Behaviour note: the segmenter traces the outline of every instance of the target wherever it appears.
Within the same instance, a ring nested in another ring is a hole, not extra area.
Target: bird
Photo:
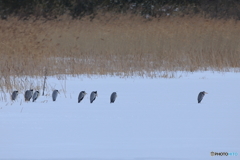
[[[116,99],[117,95],[117,93],[115,92],[113,92],[110,97],[110,103],[114,103]]]
[[[24,94],[25,98],[25,101],[30,101],[30,100],[32,97],[33,93],[33,89],[31,89],[26,91],[25,92],[25,96]]]
[[[93,91],[90,96],[90,103],[92,103],[96,98],[97,95],[98,97],[97,91]]]
[[[13,92],[11,96],[12,100],[16,100],[16,99],[18,95],[18,91],[13,91]]]
[[[35,91],[35,93],[34,93],[32,98],[33,100],[32,99],[33,102],[36,101],[39,95],[39,91]]]
[[[197,101],[198,99],[198,103],[200,103],[205,95],[205,94],[209,94],[207,92],[203,91],[199,93],[198,96]]]
[[[54,90],[52,94],[52,100],[55,101],[56,101],[56,99],[58,95],[59,91],[58,90]]]
[[[78,103],[80,103],[83,99],[84,97],[87,93],[85,91],[81,91],[79,94],[78,99]]]

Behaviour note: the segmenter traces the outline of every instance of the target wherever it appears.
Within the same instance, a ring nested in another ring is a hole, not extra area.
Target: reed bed
[[[101,75],[113,75],[126,77],[135,75],[139,76],[156,77],[160,76],[165,77],[172,77],[172,72],[179,71],[188,71],[192,72],[200,70],[208,70],[227,71],[231,68],[239,72],[240,64],[240,22],[235,20],[206,19],[199,17],[169,17],[146,19],[137,16],[123,15],[100,15],[90,21],[87,17],[80,20],[74,20],[67,16],[63,16],[56,20],[19,20],[15,18],[10,18],[7,20],[0,20],[0,70],[1,82],[8,86],[6,77],[35,76],[52,76],[65,74],[74,76],[84,74],[89,76],[94,74]],[[7,88],[12,88],[11,85]]]

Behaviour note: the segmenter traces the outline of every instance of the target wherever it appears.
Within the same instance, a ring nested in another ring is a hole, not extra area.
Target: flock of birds
[[[25,92],[24,98],[25,96],[25,101],[30,101],[32,97],[32,102],[36,101],[39,96],[39,91],[35,91],[33,95],[33,89],[31,89],[26,91]],[[93,102],[96,98],[98,96],[97,91],[93,91],[90,96],[90,103],[94,103]],[[79,94],[78,99],[78,103],[80,103],[82,101],[84,97],[87,93],[85,91],[81,91]],[[197,98],[198,102],[199,103],[200,103],[207,92],[203,91],[199,93]],[[110,97],[110,103],[114,103],[117,97],[117,93],[115,92],[113,92]],[[52,100],[55,101],[56,101],[59,91],[58,90],[54,90],[52,94]],[[13,91],[12,95],[11,96],[12,100],[15,100],[16,99],[18,95],[18,91]]]
[[[33,94],[33,89],[32,89],[25,91],[25,93],[24,95],[25,101],[30,101],[32,98],[32,102],[36,101],[39,96],[39,91],[35,91]],[[93,102],[96,98],[98,96],[97,91],[93,91],[90,96],[90,103],[94,103]],[[83,99],[84,97],[87,93],[85,91],[81,91],[79,94],[78,99],[78,103],[80,103]],[[117,97],[117,93],[115,92],[113,92],[110,97],[110,103],[114,103]],[[52,100],[55,101],[56,101],[59,91],[58,90],[54,90],[52,94]],[[16,100],[16,99],[18,95],[18,91],[13,91],[12,96],[11,94],[11,98],[12,100]]]

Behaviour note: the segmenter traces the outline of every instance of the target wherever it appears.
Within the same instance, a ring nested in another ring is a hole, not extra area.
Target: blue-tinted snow
[[[126,78],[111,77],[105,76],[101,77],[93,76],[92,78],[82,77],[67,77],[67,80],[60,80],[56,78],[48,78],[47,82],[48,88],[46,92],[47,96],[40,96],[35,103],[31,102],[27,103],[23,101],[23,93],[20,93],[18,99],[14,102],[0,102],[0,159],[76,159],[99,160],[107,159],[124,160],[134,159],[141,160],[181,160],[185,159],[189,160],[204,159],[240,159],[240,73],[226,73],[198,72],[196,73],[189,73],[179,77],[169,79],[159,78],[142,78],[138,77]],[[209,153],[213,151],[216,152],[235,152],[239,154],[238,156],[219,157],[211,157]],[[200,91],[205,91],[209,93],[203,99],[201,104],[197,104],[197,96]],[[59,89],[60,93],[55,103],[51,99],[51,89]],[[78,95],[83,89],[88,93],[81,103],[77,103],[77,99]],[[98,96],[95,101],[91,104],[89,99],[91,91],[98,91]],[[118,96],[114,104],[110,104],[110,94],[115,91],[117,92]]]

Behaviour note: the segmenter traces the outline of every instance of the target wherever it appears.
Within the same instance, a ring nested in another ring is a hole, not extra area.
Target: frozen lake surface
[[[90,78],[84,77],[67,77],[67,80],[59,80],[56,78],[47,78],[47,84],[61,91],[58,96],[56,102],[52,102],[50,91],[47,92],[47,96],[40,96],[36,102],[23,102],[23,93],[20,93],[15,102],[0,102],[0,159],[74,159],[101,160],[105,159],[122,160],[187,160],[240,159],[240,73],[195,72],[186,74],[180,78],[173,78],[169,79],[159,78],[145,78],[135,77],[129,78],[107,77],[94,77]],[[237,153],[237,156],[233,156],[211,157],[209,153],[212,152],[220,152]],[[83,90],[88,93],[81,103],[77,103],[78,93]],[[200,91],[205,91],[209,93],[205,96],[200,104],[197,103],[197,96]],[[98,96],[95,101],[91,104],[89,99],[92,91],[98,91]],[[110,104],[110,94],[115,91],[117,92],[118,96],[114,104]]]

